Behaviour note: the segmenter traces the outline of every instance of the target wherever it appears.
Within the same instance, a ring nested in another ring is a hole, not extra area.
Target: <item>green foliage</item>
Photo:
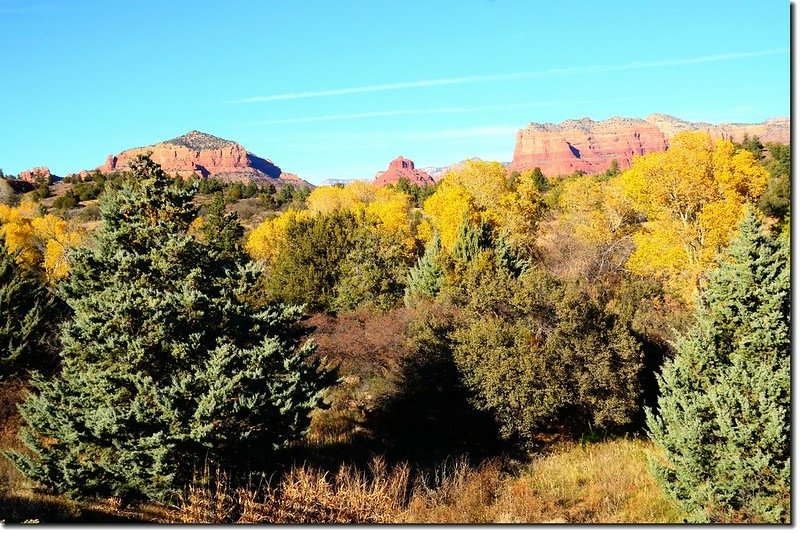
[[[53,203],[53,208],[64,211],[70,209],[79,205],[80,199],[71,188],[63,195],[55,199]]]
[[[335,310],[350,310],[365,304],[370,304],[384,311],[394,307],[404,294],[406,278],[409,270],[408,257],[403,240],[393,235],[375,230],[368,225],[359,229],[354,237],[353,246],[340,265],[340,276],[335,288],[335,297],[331,307]]]
[[[242,189],[242,198],[251,198],[257,194],[259,189],[255,183],[251,179]]]
[[[76,183],[68,193],[70,192],[76,196],[81,201],[96,199],[104,189],[105,180],[103,179],[97,181],[94,180],[85,182]]]
[[[602,179],[609,179],[616,176],[620,174],[620,168],[617,159],[612,159],[610,166],[601,176]]]
[[[452,255],[453,259],[457,265],[463,267],[469,264],[478,254],[482,250],[490,248],[494,243],[492,229],[489,223],[484,221],[477,224],[472,223],[468,219],[464,219],[459,228],[453,250]]]
[[[198,191],[201,194],[209,194],[217,192],[222,192],[224,188],[223,182],[217,179],[208,178],[199,180]]]
[[[50,186],[50,181],[37,178],[36,182],[34,184],[35,188],[31,195],[33,201],[37,201],[51,197]]]
[[[117,192],[104,195],[102,206],[103,221],[94,249],[79,249],[72,257],[71,273],[61,290],[75,317],[62,328],[62,371],[50,381],[34,375],[31,392],[19,409],[25,423],[20,438],[30,451],[6,453],[26,476],[52,490],[75,496],[145,497],[163,501],[188,482],[194,469],[210,460],[239,471],[252,468],[276,450],[300,438],[308,427],[310,411],[321,403],[321,391],[334,380],[333,372],[320,369],[309,342],[301,346],[300,307],[271,306],[254,308],[249,302],[259,274],[255,264],[223,254],[189,232],[198,210],[191,202],[192,192],[174,187],[160,167],[144,156],[135,159],[131,172],[135,179]]]
[[[277,209],[291,204],[298,208],[304,205],[311,191],[307,186],[299,187],[289,184],[284,185],[274,193],[272,201]]]
[[[282,247],[271,268],[266,281],[267,293],[271,299],[293,304],[305,304],[312,310],[331,309],[336,296],[335,289],[339,281],[343,262],[354,246],[356,233],[359,228],[359,222],[353,214],[339,211],[331,213],[321,213],[308,220],[302,220],[287,227],[287,241],[291,245]]]
[[[411,182],[406,177],[401,177],[396,184],[389,184],[388,187],[395,188],[409,195],[413,207],[421,208],[427,198],[429,198],[436,190],[437,185],[419,185]]]
[[[228,213],[225,208],[225,200],[222,194],[216,192],[204,217],[200,230],[204,237],[205,241],[223,257],[234,260],[242,260],[244,256],[243,245],[243,238],[244,230],[239,222],[238,217],[235,213]]]
[[[438,262],[438,257],[441,252],[441,246],[438,234],[436,234],[426,248],[424,253],[418,260],[414,267],[409,270],[406,285],[404,298],[406,305],[411,306],[419,298],[434,298],[440,291],[444,283],[444,272]]]
[[[19,266],[14,255],[7,254],[3,245],[0,254],[0,381],[23,372],[43,368],[50,362],[44,359],[48,355],[44,345],[45,335],[50,332],[48,325],[57,318],[53,299],[37,276],[29,270]]]
[[[762,152],[764,147],[760,141],[759,137],[757,136],[750,137],[747,133],[745,133],[741,143],[733,143],[737,150],[742,149],[746,150],[752,153],[756,160],[760,160],[762,156]]]
[[[653,462],[654,471],[668,492],[698,521],[747,521],[786,522],[790,516],[790,303],[791,293],[788,243],[767,236],[751,210],[740,225],[740,234],[732,243],[720,266],[709,274],[708,285],[697,305],[695,324],[678,342],[676,357],[665,364],[660,379],[661,392],[658,415],[648,411],[648,425],[653,439],[663,451],[663,460]]]
[[[766,146],[770,157],[765,161],[765,165],[772,176],[790,175],[791,171],[791,146],[787,144],[769,143]]]
[[[531,173],[531,178],[533,182],[536,187],[541,193],[545,193],[549,190],[551,186],[549,182],[542,172],[540,167],[535,167]]]
[[[529,443],[535,432],[558,429],[565,423],[575,432],[616,429],[630,424],[636,415],[640,393],[638,378],[642,363],[641,349],[625,322],[603,311],[575,286],[561,284],[538,267],[530,267],[518,276],[498,264],[493,250],[485,250],[471,263],[455,292],[466,300],[454,299],[454,305],[463,307],[462,321],[452,334],[455,358],[466,383],[476,394],[477,407],[495,413],[505,436]]]
[[[763,163],[771,175],[767,182],[766,189],[758,201],[758,207],[764,214],[784,219],[789,215],[791,204],[791,185],[790,181],[791,171],[791,150],[789,145],[785,145],[773,143],[768,143],[767,148],[770,156]]]
[[[491,258],[501,270],[507,271],[515,277],[519,276],[527,267],[528,263],[508,241],[506,233],[496,234],[489,223],[485,221],[475,223],[465,219],[459,228],[456,241],[448,262],[451,267],[452,274],[451,278],[458,282],[463,273],[483,252],[491,251]]]
[[[224,197],[226,203],[232,203],[243,198],[243,188],[241,183],[237,182],[229,183],[225,188]]]

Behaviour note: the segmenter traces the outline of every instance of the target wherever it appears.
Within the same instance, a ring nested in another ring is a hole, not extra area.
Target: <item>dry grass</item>
[[[681,514],[659,489],[648,470],[647,455],[650,445],[644,442],[620,439],[601,443],[561,445],[552,453],[526,466],[520,475],[505,473],[500,460],[490,460],[473,469],[464,461],[452,461],[431,474],[413,477],[405,464],[389,470],[383,461],[376,459],[368,473],[359,472],[351,467],[342,467],[335,476],[305,467],[295,467],[273,488],[231,489],[223,476],[206,476],[194,484],[179,504],[173,520],[184,523],[549,523],[672,523],[681,521]]]
[[[382,459],[375,458],[367,475],[351,467],[342,466],[336,475],[332,476],[325,472],[307,467],[295,467],[283,477],[277,487],[262,486],[235,489],[230,486],[226,476],[218,471],[213,477],[207,471],[191,485],[185,496],[180,499],[174,520],[181,523],[288,523],[292,524],[335,523],[390,523],[399,512],[408,489],[409,468],[402,465],[389,470]]]
[[[681,517],[677,508],[663,493],[651,475],[647,463],[647,454],[652,445],[643,441],[618,439],[594,444],[562,445],[561,449],[532,463],[521,476],[511,482],[496,503],[494,513],[495,521],[504,522],[632,523],[680,523]]]
[[[518,476],[503,476],[497,462],[486,463],[476,470],[456,468],[438,490],[428,493],[416,493],[405,512],[402,520],[419,523],[562,523],[673,523],[681,521],[681,515],[674,505],[661,491],[648,470],[647,455],[650,445],[642,441],[620,439],[596,444],[562,444],[546,456],[531,463]]]

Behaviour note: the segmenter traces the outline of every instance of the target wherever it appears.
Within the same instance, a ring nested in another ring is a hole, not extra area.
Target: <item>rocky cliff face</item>
[[[376,174],[374,183],[380,186],[397,182],[402,178],[408,179],[412,184],[423,185],[429,185],[434,183],[434,179],[430,175],[423,171],[415,168],[414,162],[401,156],[399,156],[391,162],[387,170]]]
[[[594,121],[588,118],[577,120],[568,120],[558,124],[549,123],[541,124],[532,123],[518,132],[513,160],[509,168],[520,172],[539,166],[544,174],[550,176],[565,175],[580,170],[590,174],[605,172],[615,158],[622,169],[629,167],[635,156],[667,149],[670,138],[682,131],[705,131],[713,137],[741,141],[744,135],[757,136],[764,142],[789,143],[789,119],[771,119],[759,124],[717,124],[688,122],[668,115],[654,114],[642,119],[616,117],[602,121]]]
[[[194,173],[204,177],[211,177],[231,181],[255,181],[268,182],[278,185],[290,183],[296,185],[309,185],[294,174],[285,173],[271,161],[257,156],[249,152],[240,144],[195,130],[176,138],[148,146],[126,150],[116,155],[109,155],[99,170],[106,173],[125,169],[130,161],[138,154],[150,152],[152,159],[168,173],[187,177]]]

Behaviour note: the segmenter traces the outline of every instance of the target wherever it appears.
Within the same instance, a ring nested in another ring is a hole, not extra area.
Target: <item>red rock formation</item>
[[[380,186],[392,183],[396,183],[402,178],[406,178],[412,183],[420,186],[434,184],[434,179],[424,171],[415,169],[414,162],[401,156],[399,156],[391,162],[387,170],[376,174],[374,183]]]
[[[609,168],[615,158],[622,169],[629,167],[635,156],[651,152],[667,150],[669,138],[682,131],[705,131],[713,137],[741,141],[744,135],[757,136],[764,142],[789,142],[789,119],[772,119],[760,124],[713,124],[688,122],[666,115],[653,114],[643,119],[621,118],[617,117],[597,122],[587,118],[565,121],[559,124],[531,124],[518,132],[513,161],[509,167],[510,171],[528,170],[538,166],[546,176],[567,175],[579,170],[590,174],[601,173]]]
[[[34,167],[34,168],[20,172],[18,176],[19,179],[30,183],[35,183],[39,180],[51,181],[54,177],[51,173],[48,167]]]
[[[257,156],[247,151],[242,145],[195,130],[176,138],[149,146],[126,150],[116,155],[109,155],[99,170],[106,173],[125,169],[130,161],[138,154],[150,152],[152,160],[160,165],[168,174],[178,174],[185,177],[195,174],[205,177],[219,178],[228,181],[262,181],[280,185],[286,183],[309,185],[295,175],[284,173],[269,160]]]

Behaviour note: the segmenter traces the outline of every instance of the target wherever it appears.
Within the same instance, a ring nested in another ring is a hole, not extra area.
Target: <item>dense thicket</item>
[[[440,286],[439,291],[418,289],[408,301],[411,306],[421,298],[435,296],[438,302],[454,314],[444,342],[470,394],[471,405],[495,416],[504,436],[527,446],[537,432],[568,427],[570,432],[616,429],[630,424],[638,413],[641,391],[639,376],[642,366],[642,353],[628,323],[605,311],[582,292],[576,285],[560,282],[536,264],[522,258],[506,240],[485,223],[475,224],[464,221],[451,251],[434,254],[434,248],[429,249],[412,272],[412,279],[427,279],[425,283],[414,281],[412,287]]]
[[[655,471],[667,489],[695,519],[705,521],[787,521],[790,513],[790,276],[788,243],[768,236],[751,211],[740,226],[740,234],[728,249],[720,267],[709,274],[708,285],[697,305],[695,324],[689,332],[679,340],[675,357],[664,365],[660,380],[661,390],[658,414],[648,414],[648,424],[653,438],[663,451],[663,461],[654,462]]]
[[[354,215],[340,210],[329,214],[321,214],[309,219],[296,221],[287,228],[287,240],[291,245],[282,248],[271,266],[266,281],[267,292],[272,299],[292,304],[306,304],[311,310],[323,310],[331,307],[336,296],[335,289],[341,275],[342,265],[347,256],[352,249],[359,223]]]
[[[308,413],[320,404],[322,388],[332,383],[333,375],[312,358],[313,344],[298,345],[303,331],[298,325],[301,308],[280,306],[254,308],[248,303],[259,272],[253,264],[219,246],[199,240],[190,229],[198,211],[191,201],[192,192],[175,188],[159,167],[147,158],[137,158],[132,169],[136,181],[105,197],[102,205],[103,223],[94,249],[78,249],[73,255],[71,273],[61,290],[75,317],[62,329],[62,371],[50,381],[36,376],[32,382],[33,390],[19,409],[26,424],[20,435],[29,452],[9,455],[25,475],[51,489],[74,495],[165,498],[188,481],[193,469],[208,461],[219,461],[228,468],[253,468],[260,458],[300,437],[309,425]],[[216,222],[218,230],[231,221],[224,218]]]
[[[642,363],[641,348],[626,323],[603,310],[575,286],[558,282],[539,267],[530,267],[519,276],[498,264],[493,250],[480,253],[467,269],[458,292],[466,296],[460,322],[452,334],[455,358],[465,381],[476,393],[479,406],[497,415],[505,434],[528,443],[536,432],[567,427],[569,432],[616,429],[629,424],[635,417],[641,392],[638,376]]]

